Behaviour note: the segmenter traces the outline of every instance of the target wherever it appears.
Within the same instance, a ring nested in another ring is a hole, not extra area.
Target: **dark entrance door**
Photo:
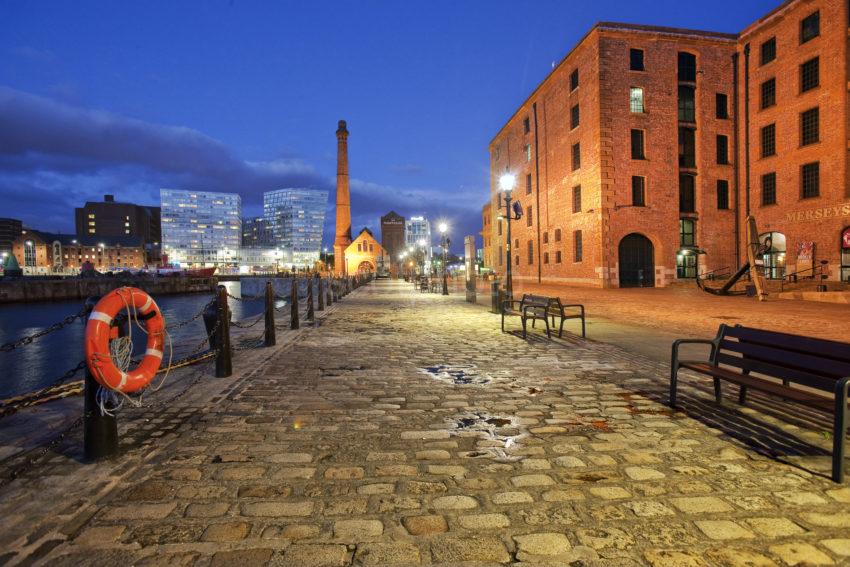
[[[620,287],[654,287],[655,272],[654,261],[654,249],[650,240],[642,235],[633,232],[622,239],[619,245],[619,279]]]

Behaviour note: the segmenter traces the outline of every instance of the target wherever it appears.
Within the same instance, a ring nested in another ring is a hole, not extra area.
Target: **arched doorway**
[[[357,268],[357,273],[368,273],[375,272],[375,266],[371,262],[367,261],[362,261]]]
[[[841,249],[840,247],[841,255],[841,281],[846,282],[850,282],[850,225],[842,231],[841,238]]]
[[[628,287],[654,287],[655,280],[654,248],[651,241],[642,235],[635,232],[624,237],[620,242],[618,250],[619,254],[619,284],[621,288]]]
[[[767,251],[761,256],[764,263],[764,275],[766,279],[783,279],[786,272],[786,239],[784,234],[777,232],[770,232],[759,235],[759,240],[761,244],[767,246]]]

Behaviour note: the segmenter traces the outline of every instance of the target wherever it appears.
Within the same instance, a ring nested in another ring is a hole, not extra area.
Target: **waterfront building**
[[[143,240],[137,236],[112,236],[96,237],[88,235],[56,234],[26,228],[13,243],[12,252],[25,275],[74,275],[79,273],[84,264],[89,263],[99,272],[142,269],[148,267]]]
[[[163,252],[170,262],[189,267],[224,267],[238,264],[241,241],[241,199],[239,194],[168,189],[161,189],[162,242]]]
[[[491,208],[482,232],[491,239],[493,268],[504,275],[506,261],[513,261],[513,276],[519,280],[569,283],[605,287],[660,286],[697,277],[698,273],[733,271],[746,260],[745,216],[755,215],[763,242],[770,236],[773,246],[763,259],[767,278],[777,278],[827,262],[829,279],[850,279],[850,196],[847,179],[848,97],[843,69],[847,66],[847,3],[828,0],[790,0],[738,34],[602,22],[594,26],[519,107],[490,143]],[[516,177],[512,198],[519,202],[524,217],[511,223],[512,240],[508,259],[503,202],[498,180],[507,172]],[[819,117],[826,116],[834,127],[822,129]]]
[[[254,273],[276,273],[285,268],[291,268],[293,265],[291,250],[278,248],[260,247],[243,247],[239,252],[238,259],[239,269],[239,273],[247,274]]]
[[[12,244],[22,234],[22,221],[10,218],[0,218],[0,257],[4,254],[8,255],[12,250]]]
[[[344,256],[346,264],[345,269],[345,273],[351,275],[361,272],[383,273],[388,269],[390,261],[389,255],[376,239],[373,234],[368,228],[364,228],[344,252]]]
[[[132,236],[140,238],[146,247],[149,263],[159,262],[161,234],[161,213],[159,207],[151,206],[142,206],[130,203],[115,201],[114,195],[106,194],[102,202],[94,201],[87,201],[83,207],[75,208],[75,224],[76,234],[80,236],[90,236],[94,238],[107,237]]]
[[[260,217],[247,217],[242,219],[242,233],[241,244],[243,248],[275,248],[275,239],[271,224],[264,216]]]
[[[424,242],[425,254],[424,262],[426,272],[430,271],[432,256],[432,244],[430,224],[427,218],[423,216],[413,216],[405,221],[405,244],[408,250],[418,250],[422,248]]]
[[[323,230],[328,197],[328,193],[322,190],[293,188],[264,192],[264,212],[265,222],[273,234],[272,245],[291,251],[293,264],[302,267],[312,267],[320,258]]]
[[[481,267],[491,269],[494,264],[492,256],[493,247],[492,242],[493,237],[492,232],[493,227],[492,225],[493,221],[492,206],[489,200],[482,208],[482,231],[479,233],[482,238],[482,242],[483,246],[482,250]]]
[[[381,242],[382,246],[389,256],[390,269],[393,276],[397,276],[399,272],[399,267],[401,263],[401,255],[405,249],[405,218],[393,211],[392,211],[381,217]]]

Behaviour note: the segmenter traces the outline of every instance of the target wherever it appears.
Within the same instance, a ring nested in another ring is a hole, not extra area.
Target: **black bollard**
[[[290,328],[294,330],[300,327],[299,317],[298,294],[298,289],[297,278],[293,276],[291,279],[291,315]]]
[[[271,281],[268,281],[265,289],[265,321],[264,344],[267,347],[274,346],[276,343],[275,324],[274,317],[274,292]]]
[[[87,367],[85,372],[84,391],[84,414],[83,418],[84,436],[84,456],[87,461],[96,461],[118,453],[117,421],[116,417],[102,414],[96,400],[96,396],[99,385]],[[89,315],[100,297],[91,297],[86,300],[85,306]],[[123,324],[119,329],[119,334],[123,334]]]
[[[499,284],[498,280],[491,283],[491,312],[495,314],[501,313],[500,293]]]
[[[217,328],[218,316],[218,302],[217,297],[205,307],[203,314],[203,319],[209,343],[209,348],[211,351],[216,350],[218,342]]]
[[[231,315],[229,310],[227,298],[227,291],[224,285],[219,285],[217,301],[218,321],[216,348],[218,350],[216,358],[216,377],[228,377],[232,375],[232,357],[229,328]]]
[[[332,305],[334,300],[333,297],[332,285],[332,281],[329,277],[327,281],[326,294],[326,303],[329,307]]]
[[[314,307],[313,288],[313,278],[308,276],[307,279],[307,305],[306,320],[313,322],[315,321]]]
[[[317,274],[316,277],[318,287],[317,308],[318,311],[324,311],[325,300],[324,287],[322,278]]]

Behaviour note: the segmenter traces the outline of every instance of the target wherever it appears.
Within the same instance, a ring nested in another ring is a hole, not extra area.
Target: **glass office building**
[[[234,193],[227,193],[161,189],[160,193],[161,203],[162,253],[168,256],[169,262],[191,267],[203,267],[237,265],[242,236],[241,223],[241,197]]]
[[[432,246],[430,224],[426,217],[422,216],[409,217],[405,222],[405,245],[407,249],[417,249],[421,250],[421,242],[425,242],[425,256],[424,261],[426,270],[430,270],[432,255]]]
[[[298,267],[311,266],[320,259],[321,247],[328,193],[320,190],[291,188],[277,190],[264,193],[264,216],[272,231],[275,245],[292,253],[292,263]]]

